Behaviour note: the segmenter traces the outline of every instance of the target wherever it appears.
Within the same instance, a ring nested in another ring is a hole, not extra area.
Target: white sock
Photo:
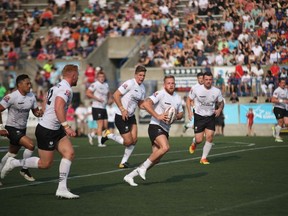
[[[11,166],[12,164],[13,168],[18,167],[26,167],[26,169],[29,168],[38,168],[38,161],[41,159],[37,157],[28,157],[30,158],[19,160],[12,160],[11,162]]]
[[[112,134],[114,133],[112,133],[107,136],[107,137],[112,140],[113,140],[118,143],[122,145],[123,145],[124,141],[125,140],[121,137],[123,136]]]
[[[23,159],[26,159],[31,157],[33,153],[34,152],[28,149],[25,149],[23,153]],[[27,169],[26,164],[25,166],[24,164],[23,169]]]
[[[275,128],[275,136],[278,137],[280,136],[280,132],[282,128],[281,126],[277,125]]]
[[[38,163],[40,159],[39,157],[30,157],[24,160],[23,161],[23,165],[24,163],[23,168],[25,167],[28,168],[39,168],[38,165]]]
[[[211,143],[207,141],[206,140],[204,147],[203,146],[203,151],[201,159],[206,159],[212,147],[212,143]]]
[[[4,165],[6,162],[9,156],[10,157],[14,157],[12,158],[16,157],[16,154],[8,152],[7,152],[1,160],[1,164]]]
[[[135,176],[139,176],[138,175],[137,169],[134,169],[133,171],[126,175],[132,178],[137,177]]]
[[[101,143],[102,136],[98,136],[97,138],[98,140],[98,144],[102,144]]]
[[[67,190],[67,180],[69,173],[72,162],[70,160],[63,158],[62,157],[59,167],[59,180],[58,189],[63,190]]]
[[[147,170],[153,163],[148,159],[139,167],[142,168],[143,168]]]
[[[90,134],[93,139],[95,136],[95,132],[91,132]]]
[[[127,162],[133,151],[135,147],[135,145],[131,145],[127,147],[126,146],[123,157],[121,161],[121,164],[125,163],[126,162]]]

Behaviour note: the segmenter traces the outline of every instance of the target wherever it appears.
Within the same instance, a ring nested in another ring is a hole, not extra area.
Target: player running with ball
[[[146,171],[151,168],[156,164],[159,163],[161,158],[169,151],[170,147],[168,139],[169,137],[169,130],[173,122],[177,119],[181,119],[183,116],[183,110],[181,101],[181,97],[175,93],[175,80],[174,76],[166,76],[164,79],[164,89],[156,92],[151,96],[145,100],[141,107],[142,108],[146,109],[148,113],[152,115],[152,117],[149,125],[148,132],[151,141],[152,147],[152,153],[143,164],[124,177],[124,181],[125,181],[132,186],[138,186],[134,181],[134,177],[139,175],[144,181],[146,178]],[[175,107],[176,113],[173,120],[170,120],[166,111],[169,106]]]

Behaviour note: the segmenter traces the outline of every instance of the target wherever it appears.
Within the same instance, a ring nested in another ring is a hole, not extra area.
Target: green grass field
[[[136,176],[135,181],[140,186],[132,187],[123,182],[123,178],[131,169],[119,170],[117,166],[121,159],[124,149],[121,145],[108,141],[108,148],[99,148],[95,145],[90,147],[86,138],[76,138],[72,140],[75,147],[76,157],[71,169],[68,185],[72,192],[80,195],[80,200],[60,200],[55,197],[58,177],[59,155],[55,152],[55,162],[50,170],[30,170],[37,181],[31,184],[19,175],[19,169],[13,170],[5,179],[1,180],[3,184],[0,188],[0,215],[42,215],[77,215],[120,216],[124,215],[151,216],[165,215],[186,216],[202,216],[207,215],[220,216],[267,215],[276,216],[288,215],[288,144],[286,136],[284,143],[275,143],[273,137],[215,137],[215,143],[209,157],[210,165],[199,165],[199,159],[202,153],[203,143],[192,156],[187,150],[192,138],[175,138],[170,138],[171,148],[170,152],[164,156],[160,164],[147,172],[145,182]],[[150,153],[151,147],[149,140],[141,137],[129,162],[135,167],[145,160]],[[2,157],[5,153],[6,140],[0,139],[1,150],[0,155]]]

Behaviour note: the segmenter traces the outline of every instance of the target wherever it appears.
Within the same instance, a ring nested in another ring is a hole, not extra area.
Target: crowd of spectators
[[[12,56],[9,65],[13,67],[16,59],[22,56],[21,46],[31,40],[31,48],[28,57],[40,60],[52,60],[58,58],[84,58],[104,41],[105,37],[126,37],[134,35],[147,35],[151,37],[150,45],[141,47],[139,54],[139,63],[149,67],[158,67],[167,68],[172,67],[215,66],[235,66],[235,74],[230,76],[228,82],[228,89],[221,87],[222,90],[229,94],[235,91],[240,96],[251,95],[252,79],[257,84],[255,95],[270,94],[271,81],[267,83],[269,79],[261,69],[265,66],[273,69],[274,65],[288,63],[287,48],[288,30],[288,3],[284,0],[235,0],[189,0],[186,5],[181,11],[176,8],[180,0],[121,1],[117,0],[108,3],[104,0],[88,0],[88,7],[77,13],[77,0],[62,0],[48,1],[48,7],[42,11],[36,7],[32,12],[25,10],[20,18],[14,10],[21,8],[21,1],[2,1],[2,17],[5,21],[5,26],[2,31],[1,45],[2,57]],[[49,26],[49,33],[33,39],[31,33],[37,31],[42,25]],[[272,89],[276,87],[280,72],[280,68],[271,72],[275,80]],[[60,22],[54,23],[54,15],[60,13],[68,16]],[[288,74],[284,67],[282,75]]]

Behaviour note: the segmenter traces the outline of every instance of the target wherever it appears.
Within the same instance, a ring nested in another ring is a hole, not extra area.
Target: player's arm
[[[176,120],[179,120],[183,118],[184,112],[180,112],[176,114]]]
[[[55,99],[55,103],[54,107],[56,116],[59,122],[60,122],[64,129],[67,135],[72,136],[76,136],[76,132],[69,126],[66,120],[66,116],[65,107],[66,103],[64,99],[61,97],[57,96]]]
[[[218,102],[218,108],[219,109],[215,110],[215,116],[218,117],[221,113],[224,108],[224,101],[223,100],[220,102]]]
[[[43,116],[43,112],[42,108],[36,107],[38,108],[32,109],[33,114],[37,117],[42,117]]]
[[[138,103],[138,107],[141,109],[145,109],[143,105],[144,101],[145,100],[140,100]]]
[[[188,114],[188,119],[191,120],[193,116],[192,107],[194,107],[194,100],[193,100],[188,96],[186,100],[186,106]]]
[[[276,96],[274,96],[278,94],[273,94],[272,99],[271,97],[271,102],[274,103],[283,103],[281,104],[285,103],[283,104],[288,103],[288,100],[286,99],[281,99]]]
[[[2,113],[5,109],[0,103],[0,136],[7,136],[10,134],[8,132],[4,127],[2,119]]]
[[[96,100],[100,102],[104,102],[105,101],[101,98],[96,97],[93,92],[92,90],[88,89],[86,91],[86,95],[88,98]]]
[[[149,98],[145,99],[142,105],[145,110],[151,115],[155,118],[159,120],[160,121],[165,121],[165,122],[169,120],[167,113],[163,113],[159,114],[155,112],[154,105],[153,101]]]
[[[114,100],[120,111],[122,116],[123,121],[124,120],[128,119],[128,112],[123,106],[122,101],[121,103],[122,93],[117,89],[114,93],[113,95],[114,99]]]

